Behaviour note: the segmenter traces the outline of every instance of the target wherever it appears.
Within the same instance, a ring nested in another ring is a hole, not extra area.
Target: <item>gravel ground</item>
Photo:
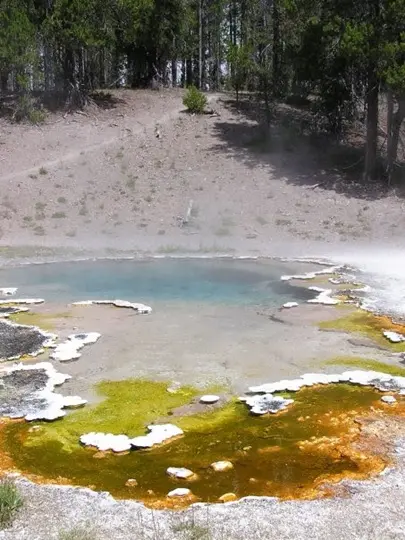
[[[37,330],[33,328],[15,325],[12,325],[6,322],[0,320],[0,359],[5,359],[36,353],[48,339],[47,337]]]
[[[116,92],[117,102],[109,109],[90,109],[86,114],[52,117],[44,127],[32,127],[4,124],[0,149],[0,196],[1,242],[3,246],[27,246],[112,254],[150,252],[165,254],[188,252],[210,253],[223,252],[281,255],[314,254],[319,251],[338,250],[352,244],[369,247],[370,243],[402,245],[401,226],[404,222],[403,201],[399,192],[370,186],[366,189],[337,170],[338,149],[313,145],[307,137],[297,137],[286,110],[280,111],[280,123],[265,140],[251,108],[236,110],[227,97],[210,96],[212,104],[219,115],[192,116],[182,112],[181,91],[143,92],[124,90]]]

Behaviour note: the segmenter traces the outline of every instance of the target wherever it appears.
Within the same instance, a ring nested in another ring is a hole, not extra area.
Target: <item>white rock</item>
[[[194,476],[194,472],[186,468],[182,468],[170,467],[166,471],[169,476],[174,477],[180,479],[187,479],[193,476]]]
[[[24,312],[28,312],[30,311],[29,308],[23,307],[10,306],[9,308],[5,308],[5,309],[9,309],[9,311],[5,311],[1,313],[0,312],[0,317],[5,318],[9,317],[10,315]]]
[[[0,295],[7,296],[14,296],[18,289],[13,287],[7,287],[9,288],[4,287],[2,288],[0,288]]]
[[[399,343],[405,341],[405,336],[396,332],[387,330],[384,330],[383,333],[384,337],[393,343]]]
[[[73,334],[69,336],[67,340],[57,345],[52,353],[49,358],[63,362],[74,360],[80,358],[81,354],[79,352],[85,345],[94,343],[100,338],[101,334],[94,332],[89,333]]]
[[[84,306],[85,305],[110,305],[121,308],[129,308],[134,310],[140,314],[148,314],[152,311],[152,307],[139,303],[134,303],[124,300],[116,299],[118,300],[90,300],[75,302],[71,305],[76,305],[76,306],[80,305]]]
[[[211,467],[217,472],[224,472],[233,469],[233,464],[229,461],[219,461],[211,464]]]
[[[127,451],[131,449],[131,444],[129,438],[125,435],[114,435],[110,433],[100,433],[92,432],[83,435],[80,437],[80,441],[83,445],[88,446],[92,446],[97,448],[101,451],[106,451],[110,450],[117,453]]]
[[[88,401],[78,396],[64,396],[63,401],[63,406],[66,407],[73,408],[80,407],[86,404],[87,402]]]
[[[282,307],[287,309],[299,306],[300,305],[296,302],[287,302],[285,303],[284,303]]]
[[[343,267],[339,265],[340,266],[336,266],[328,267],[319,271],[314,271],[299,275],[285,275],[281,277],[281,281],[286,281],[295,279],[296,280],[309,280],[313,279],[317,276],[322,275],[332,274],[336,272]]]
[[[165,441],[184,434],[182,430],[178,427],[172,424],[164,424],[160,425],[149,425],[148,428],[151,431],[146,435],[137,437],[130,439],[131,445],[136,448],[149,448],[155,445],[161,444]]]
[[[335,298],[330,297],[333,293],[332,289],[325,289],[318,287],[313,287],[309,287],[309,291],[310,290],[320,293],[314,298],[307,301],[309,303],[327,305],[336,305],[342,302]]]
[[[252,414],[263,415],[269,413],[273,414],[285,409],[295,401],[291,399],[286,399],[282,397],[278,396],[274,396],[271,394],[265,394],[263,395],[257,395],[250,397],[246,399],[246,403],[250,408]]]
[[[397,402],[396,398],[393,396],[383,396],[381,399],[382,402],[389,404],[393,404]]]
[[[204,404],[211,404],[215,403],[219,401],[220,397],[216,395],[202,395],[199,401]]]
[[[60,373],[57,373],[52,364],[48,362],[41,362],[33,365],[25,364],[17,364],[13,366],[4,366],[0,369],[0,373],[7,375],[17,371],[25,371],[44,370],[48,378],[45,387],[31,394],[28,404],[28,408],[33,409],[33,403],[38,402],[38,409],[27,412],[27,404],[22,403],[22,411],[20,415],[16,413],[8,416],[24,418],[28,421],[39,420],[53,420],[65,416],[64,408],[73,407],[84,405],[87,401],[77,396],[63,396],[54,392],[54,387],[62,384],[72,376]]]
[[[181,383],[176,381],[175,381],[167,388],[167,392],[169,393],[173,393],[173,394],[178,392],[179,391],[181,387]]]
[[[187,488],[176,488],[168,493],[168,497],[172,497],[170,498],[177,497],[185,497],[191,495],[191,490]]]
[[[266,402],[271,403],[271,394],[278,392],[289,391],[298,391],[302,388],[323,384],[350,383],[365,386],[370,386],[382,391],[404,391],[405,396],[405,377],[395,376],[384,373],[371,370],[352,370],[337,374],[308,373],[303,375],[299,379],[283,380],[277,382],[269,383],[257,386],[249,387],[248,392],[251,394],[264,394],[269,396],[262,401],[263,407]],[[259,402],[254,399],[266,396],[254,396],[252,397],[241,397],[240,400],[245,402],[252,407]]]
[[[40,298],[25,298],[15,299],[13,298],[12,300],[4,299],[0,300],[0,304],[40,304],[45,302],[45,300]]]

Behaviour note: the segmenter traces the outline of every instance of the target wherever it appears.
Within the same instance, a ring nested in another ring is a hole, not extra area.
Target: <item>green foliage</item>
[[[58,540],[96,540],[97,537],[95,533],[93,528],[89,526],[77,526],[71,529],[61,531],[58,536]]]
[[[17,488],[14,483],[8,480],[4,480],[0,482],[0,528],[4,528],[10,525],[17,511],[21,508],[23,504],[23,500]]]
[[[13,116],[14,120],[18,122],[27,121],[33,124],[39,124],[44,122],[46,118],[45,112],[37,107],[35,101],[29,94],[24,94],[18,98],[15,111]]]
[[[230,66],[230,81],[233,89],[235,90],[237,99],[238,99],[240,90],[242,90],[245,86],[249,75],[253,67],[251,47],[244,45],[237,45],[230,43],[227,59]]]
[[[27,1],[23,0],[8,0],[0,3],[0,70],[13,68],[17,70],[19,74],[25,70],[27,63],[35,61],[36,56],[34,51],[35,45],[35,26],[30,19]]]
[[[185,95],[183,99],[183,103],[184,105],[190,113],[203,114],[205,107],[207,103],[207,97],[200,91],[194,86],[190,86],[187,90]]]

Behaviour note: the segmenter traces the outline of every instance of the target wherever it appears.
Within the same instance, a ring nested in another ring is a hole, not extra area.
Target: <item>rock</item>
[[[6,318],[13,314],[15,314],[23,312],[29,312],[29,308],[18,306],[7,306],[3,305],[5,306],[0,306],[0,316]]]
[[[282,397],[278,396],[274,396],[271,394],[265,394],[263,395],[258,395],[251,397],[245,399],[246,404],[249,406],[252,414],[261,415],[269,413],[275,414],[276,413],[287,408],[291,404],[295,401],[291,399],[286,399]]]
[[[221,496],[220,496],[218,500],[225,503],[237,500],[237,498],[236,494],[232,493],[226,493]]]
[[[18,289],[17,288],[7,287],[3,287],[1,288],[0,289],[0,295],[5,296],[12,296],[16,293]]]
[[[193,472],[187,468],[183,468],[169,467],[166,472],[169,476],[180,479],[189,479],[194,476],[195,476]]]
[[[12,360],[19,359],[21,356],[28,355],[35,357],[42,353],[44,348],[53,346],[57,336],[32,326],[17,324],[2,318],[0,321],[0,359]],[[3,311],[3,314],[11,313],[8,307],[6,312]]]
[[[400,343],[405,341],[405,336],[396,332],[387,330],[384,330],[383,333],[384,337],[390,341],[392,343]]]
[[[187,497],[191,495],[192,494],[190,489],[186,488],[176,488],[168,493],[168,497],[174,498],[175,497]]]
[[[117,299],[118,300],[90,300],[75,302],[71,305],[76,305],[76,306],[80,305],[84,306],[85,305],[110,305],[121,308],[127,308],[135,310],[139,314],[149,314],[152,310],[152,308],[143,304],[139,303],[133,303],[125,300],[121,300]]]
[[[129,479],[125,482],[125,486],[130,487],[134,487],[138,485],[138,481],[137,483],[136,479],[131,478]]]
[[[23,304],[27,305],[40,304],[45,302],[45,300],[41,298],[25,298],[13,299],[15,298],[11,299],[13,300],[5,299],[0,300],[0,304]]]
[[[299,306],[300,305],[296,302],[287,302],[285,303],[284,303],[282,307],[288,309]]]
[[[233,469],[233,464],[229,461],[219,461],[211,464],[211,467],[217,472],[224,472]]]
[[[164,424],[160,425],[149,425],[148,428],[151,431],[145,436],[141,436],[130,439],[131,445],[136,448],[149,448],[155,445],[160,444],[168,440],[178,436],[183,435],[183,431],[175,425],[171,424]]]
[[[181,387],[181,383],[177,381],[175,381],[167,388],[167,392],[172,393],[177,393]]]
[[[207,404],[211,404],[215,403],[219,401],[220,397],[216,395],[204,395],[199,399],[200,403]]]
[[[0,404],[0,416],[14,418],[24,418],[28,421],[39,420],[54,420],[62,417],[66,414],[63,408],[84,405],[87,401],[77,396],[64,396],[54,392],[54,388],[64,383],[70,376],[56,372],[52,364],[47,361],[32,365],[26,364],[19,364],[11,366],[5,366],[0,369],[1,381],[4,386],[3,390],[4,396]]]
[[[294,392],[299,390],[304,387],[309,387],[322,384],[347,383],[369,386],[385,391],[399,391],[405,388],[405,377],[397,376],[393,376],[385,373],[368,370],[353,370],[338,374],[329,374],[309,373],[302,375],[300,379],[282,380],[277,382],[264,384],[259,386],[249,387],[248,391],[252,394],[269,394],[286,391]],[[247,402],[251,398],[245,397],[240,397],[241,401]]]
[[[116,435],[109,433],[110,434],[103,433],[91,432],[80,436],[79,441],[85,446],[92,446],[103,452],[110,450],[117,453],[123,452],[127,451],[131,449],[131,444],[129,438],[125,435]]]
[[[66,341],[61,343],[57,345],[52,353],[51,352],[50,358],[61,362],[65,362],[78,359],[82,355],[78,352],[86,345],[95,343],[101,336],[101,334],[94,332],[87,333],[73,334],[69,336]]]
[[[335,266],[329,267],[319,271],[310,272],[300,275],[283,275],[281,278],[282,281],[295,280],[311,280],[318,276],[322,275],[333,274],[337,272],[341,269],[342,269],[342,266],[338,265],[340,266]]]
[[[318,287],[312,286],[314,287],[309,287],[309,290],[314,291],[320,293],[316,297],[307,301],[309,303],[319,304],[326,305],[336,305],[342,302],[340,300],[331,296],[333,293],[332,289],[325,289]]]
[[[106,451],[110,450],[118,453],[125,452],[133,448],[148,448],[156,444],[160,444],[166,440],[184,434],[181,429],[171,424],[166,424],[162,425],[149,425],[150,433],[145,436],[130,438],[126,435],[122,434],[116,434],[97,432],[92,432],[81,435],[79,439],[84,446],[92,446],[97,448],[101,451]]]
[[[396,398],[393,396],[383,396],[381,399],[382,402],[389,404],[393,404],[397,402]]]

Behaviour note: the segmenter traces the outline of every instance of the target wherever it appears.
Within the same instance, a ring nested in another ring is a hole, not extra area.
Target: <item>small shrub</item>
[[[67,202],[66,198],[62,196],[63,197],[58,197],[57,202],[61,204],[63,204]]]
[[[4,480],[0,482],[0,529],[10,525],[16,513],[21,507],[23,504],[23,500],[17,488],[13,482],[9,480]]]
[[[34,229],[34,234],[38,236],[44,236],[46,234],[45,231],[44,227],[40,226],[36,226]]]
[[[66,218],[66,216],[65,212],[54,212],[56,213],[52,214],[52,218],[57,219],[61,219]]]
[[[203,114],[204,110],[207,103],[207,97],[200,91],[194,86],[190,86],[187,91],[183,99],[183,103],[189,112],[197,114]]]
[[[47,169],[43,167],[42,166],[39,170],[39,174],[42,175],[47,175],[48,173]]]
[[[37,108],[35,101],[31,96],[25,94],[19,98],[17,102],[13,117],[17,122],[27,121],[33,124],[39,124],[44,122],[46,118],[46,113],[42,110]]]
[[[78,526],[71,529],[62,531],[59,533],[58,538],[60,540],[96,540],[96,536],[94,530],[90,528],[82,526]]]

